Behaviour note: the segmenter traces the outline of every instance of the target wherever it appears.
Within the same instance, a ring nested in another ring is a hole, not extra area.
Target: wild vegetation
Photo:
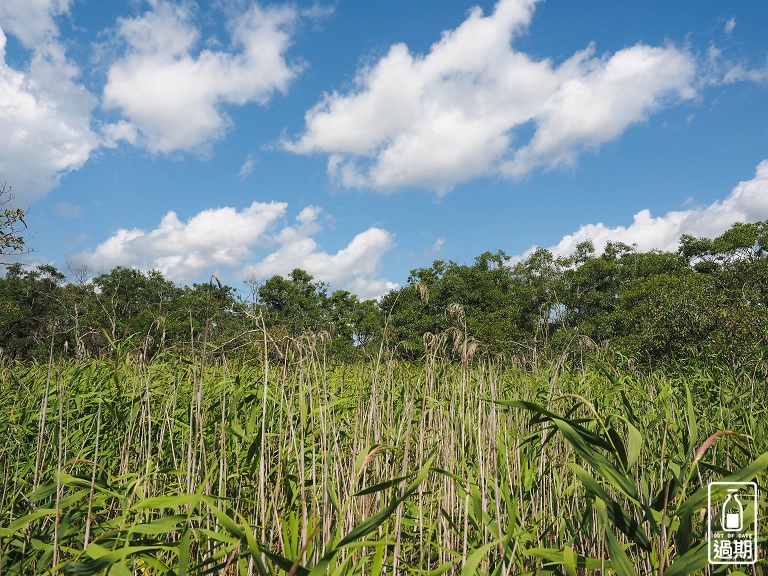
[[[766,363],[768,324],[768,221],[751,224],[737,224],[714,240],[682,236],[678,252],[642,252],[623,244],[611,242],[599,256],[590,242],[582,242],[571,256],[557,258],[543,248],[511,266],[503,251],[482,254],[470,265],[436,260],[431,267],[413,270],[406,285],[377,301],[362,301],[344,289],[328,294],[328,287],[301,269],[293,270],[287,278],[275,276],[262,282],[252,280],[248,295],[222,285],[214,275],[208,283],[181,287],[165,279],[159,271],[146,272],[121,267],[91,277],[86,269],[75,271],[73,282],[50,264],[27,269],[18,264],[9,266],[0,282],[0,349],[10,359],[47,361],[52,343],[54,358],[81,359],[111,356],[113,343],[131,341],[146,358],[170,350],[182,351],[209,346],[232,357],[251,355],[253,346],[260,343],[262,326],[269,331],[273,354],[284,344],[308,333],[330,337],[326,350],[336,361],[353,362],[374,358],[382,343],[395,349],[399,358],[416,360],[426,352],[424,335],[459,330],[470,335],[483,356],[537,366],[540,358],[550,358],[573,349],[573,340],[584,337],[648,367],[684,363],[728,366],[734,372],[751,367],[762,370]],[[450,311],[457,305],[463,310],[461,320]]]
[[[683,237],[678,253],[642,253],[615,243],[599,256],[587,242],[568,258],[557,259],[543,249],[511,267],[502,252],[481,254],[471,266],[443,261],[413,272],[407,286],[373,303],[326,287],[301,270],[258,284],[246,298],[217,282],[180,288],[158,274],[119,269],[70,284],[55,268],[9,266],[0,290],[0,575],[14,574],[313,574],[616,574],[620,575],[763,574],[768,551],[765,497],[768,461],[766,331],[768,223],[738,225],[714,240]],[[755,566],[708,566],[706,539],[707,483],[712,480],[755,481],[759,484],[760,559]]]

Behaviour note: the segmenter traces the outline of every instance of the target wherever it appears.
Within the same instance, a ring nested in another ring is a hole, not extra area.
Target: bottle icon
[[[723,505],[722,514],[722,530],[729,532],[737,532],[742,530],[743,526],[743,506],[738,498],[737,489],[728,489],[729,494]]]

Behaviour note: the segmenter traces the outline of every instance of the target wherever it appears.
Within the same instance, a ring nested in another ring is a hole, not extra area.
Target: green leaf
[[[292,572],[299,576],[306,576],[311,572],[305,567],[300,565],[297,558],[294,562],[284,557],[264,549],[261,550],[265,555],[268,558],[276,565],[286,572]]]
[[[326,491],[330,502],[332,506],[337,513],[341,513],[341,508],[339,502],[338,497],[332,483],[329,478],[326,482]]]
[[[494,400],[493,402],[499,405],[511,407],[523,408],[542,417],[542,421],[551,420],[563,420],[561,416],[551,412],[540,406],[530,402],[518,400]],[[610,442],[588,430],[575,422],[570,421],[575,429],[591,444],[607,450],[612,450],[613,448]]]
[[[638,522],[621,507],[618,503],[614,501],[588,472],[574,462],[567,465],[573,470],[588,492],[605,502],[609,520],[624,534],[644,549],[650,551],[651,547],[648,537]]]
[[[750,481],[758,474],[768,467],[768,451],[760,456],[744,468],[726,477],[722,478],[721,482],[741,482]],[[697,511],[703,508],[707,505],[708,497],[708,487],[704,486],[692,494],[678,507],[677,514],[678,516],[686,514],[692,515]],[[724,496],[726,492],[726,488],[722,486],[714,486],[712,490],[712,495],[720,497]]]
[[[663,576],[687,576],[690,574],[696,573],[709,565],[708,554],[708,542],[703,543],[679,557],[664,571]]]
[[[382,574],[382,569],[383,563],[386,552],[386,545],[380,545],[376,547],[376,550],[371,568],[371,574]]]
[[[187,576],[187,572],[188,568],[190,551],[190,529],[185,529],[180,542],[178,554],[179,561],[178,568],[178,576]]]
[[[627,450],[627,468],[631,469],[637,461],[641,452],[643,440],[642,433],[633,425],[629,421],[625,420],[628,429]]]
[[[408,477],[402,476],[373,485],[363,489],[353,494],[354,497],[375,493],[390,488],[398,484],[407,479]]]
[[[634,500],[638,500],[636,488],[634,482],[623,473],[603,455],[595,450],[594,445],[612,452],[616,454],[616,449],[612,443],[593,433],[572,420],[565,419],[537,405],[523,401],[496,400],[495,403],[506,406],[523,408],[539,415],[545,420],[551,421],[565,437],[572,446],[578,455],[588,462],[593,469],[606,479],[616,488]]]
[[[566,576],[577,576],[576,569],[576,555],[573,550],[572,546],[566,546],[563,550],[563,565],[566,571]]]
[[[431,571],[426,572],[426,576],[439,576],[443,574],[455,566],[457,560],[448,561]],[[375,574],[377,573],[372,571],[371,574]]]
[[[123,562],[128,558],[134,556],[138,556],[146,552],[156,552],[165,549],[165,547],[157,546],[126,546],[114,551],[111,551],[96,558],[88,558],[82,562],[73,562],[67,563],[64,567],[64,573],[68,576],[93,576],[101,573],[106,569],[110,568],[118,562]]]
[[[637,501],[637,493],[635,483],[619,470],[604,456],[595,450],[587,443],[586,439],[567,421],[557,418],[552,421],[566,438],[573,447],[577,454],[583,458],[593,469],[611,483],[614,487],[618,489],[627,496]]]
[[[698,425],[693,405],[692,397],[689,386],[686,383],[685,387],[686,393],[686,408],[689,434],[688,443],[689,451],[691,446],[692,447],[696,445],[698,437]]]
[[[525,556],[532,556],[542,558],[553,564],[564,565],[566,561],[565,554],[563,550],[545,548],[532,548],[524,551]],[[567,561],[572,562],[575,558],[576,568],[591,570],[600,569],[604,564],[609,570],[612,566],[611,561],[607,561],[597,558],[592,558],[577,554],[571,554]]]
[[[607,520],[607,511],[605,502],[601,499],[596,499],[596,505],[601,523],[603,527],[606,539],[606,545],[609,557],[611,560],[612,566],[619,576],[638,576],[625,552],[624,548],[620,545],[614,533]]]
[[[682,555],[686,553],[690,549],[690,545],[692,525],[692,519],[689,510],[685,510],[679,517],[679,521],[678,528],[675,534],[675,542],[677,546],[678,553]]]
[[[361,472],[365,461],[369,453],[373,446],[368,446],[361,451],[357,456],[355,462],[355,473],[358,474]]]
[[[245,530],[236,522],[216,506],[209,503],[209,508],[219,521],[220,525],[224,528],[233,536],[241,540],[251,532],[250,530]]]
[[[177,531],[181,523],[187,521],[187,517],[182,515],[175,515],[173,516],[163,517],[149,522],[135,525],[131,527],[131,532],[137,534],[152,535],[165,534]]]
[[[328,566],[340,549],[366,536],[375,530],[380,526],[395,512],[399,505],[415,492],[431,470],[431,466],[435,459],[433,454],[429,459],[421,471],[409,486],[405,490],[402,495],[395,499],[381,511],[365,520],[352,529],[336,546],[332,547],[310,571],[310,576],[318,576],[325,574]]]
[[[167,496],[151,497],[136,503],[131,507],[135,510],[156,509],[162,510],[169,508],[180,508],[187,505],[196,504],[210,499],[199,494],[177,494],[179,495]]]
[[[21,528],[23,528],[38,519],[47,516],[55,516],[57,510],[46,508],[41,508],[17,519],[10,524],[8,528],[8,532],[9,534]]]
[[[490,549],[499,544],[503,539],[499,539],[488,543],[473,551],[468,557],[462,569],[461,576],[473,576],[476,574],[477,568]]]

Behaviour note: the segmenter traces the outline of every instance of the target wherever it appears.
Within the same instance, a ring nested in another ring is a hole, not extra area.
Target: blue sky
[[[207,282],[212,273],[235,287],[248,278],[265,279],[300,267],[333,286],[372,298],[406,282],[409,271],[441,259],[470,263],[485,250],[503,250],[516,261],[536,245],[567,255],[579,241],[591,238],[599,248],[612,239],[648,249],[674,250],[682,233],[714,237],[737,221],[768,220],[768,5],[764,2],[511,0],[472,3],[458,0],[364,2],[349,0],[286,3],[170,1],[3,0],[0,7],[0,179],[13,187],[16,204],[28,209],[32,263],[51,263],[66,272],[85,266],[95,275],[119,265],[159,270],[178,283]]]

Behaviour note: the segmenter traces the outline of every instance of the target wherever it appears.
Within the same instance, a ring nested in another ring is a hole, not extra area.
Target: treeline
[[[329,354],[343,361],[352,361],[363,358],[372,341],[381,338],[382,314],[375,301],[361,301],[351,293],[341,290],[328,294],[328,287],[298,268],[286,278],[276,276],[253,288],[252,293],[244,296],[212,275],[210,283],[179,287],[157,271],[146,273],[130,268],[120,267],[86,280],[82,275],[79,282],[69,282],[63,273],[48,264],[31,270],[15,264],[7,266],[5,277],[0,280],[0,348],[4,357],[47,361],[52,349],[54,356],[102,357],[111,355],[117,346],[150,357],[162,351],[199,349],[251,353],[254,346],[263,346],[265,338],[271,351],[279,350],[284,340],[306,338],[310,334],[327,348]]]
[[[17,264],[9,266],[0,282],[0,347],[4,356],[22,360],[47,360],[49,355],[82,358],[111,355],[118,346],[148,357],[170,350],[205,349],[213,353],[252,355],[266,350],[280,358],[283,342],[303,339],[335,361],[352,362],[376,356],[382,347],[402,358],[419,359],[426,351],[441,347],[458,360],[467,362],[482,354],[532,365],[552,356],[610,352],[643,364],[695,361],[740,368],[765,368],[768,357],[768,221],[736,225],[715,239],[682,236],[677,252],[641,252],[623,243],[611,243],[598,255],[590,241],[579,244],[572,255],[557,258],[543,248],[512,265],[504,251],[482,253],[471,265],[440,261],[411,272],[407,285],[384,296],[380,301],[362,301],[346,290],[333,291],[301,269],[252,285],[251,294],[241,294],[212,277],[210,283],[179,287],[156,271],[147,273],[121,267],[87,280],[70,283],[62,272],[48,265],[29,270]]]

